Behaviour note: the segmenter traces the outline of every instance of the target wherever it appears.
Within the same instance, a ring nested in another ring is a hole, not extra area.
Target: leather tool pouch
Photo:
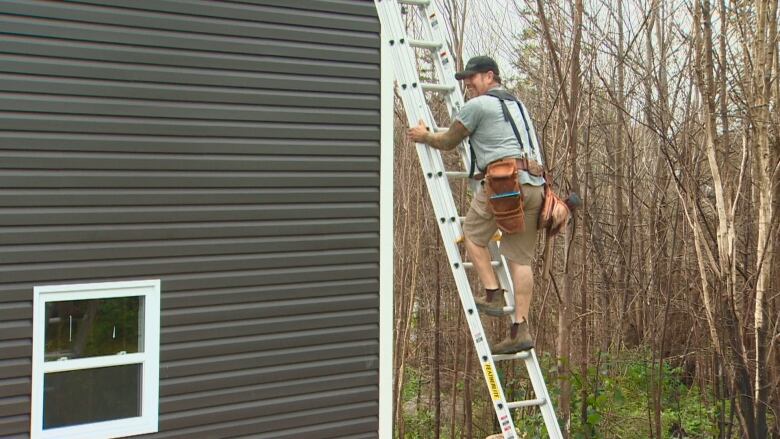
[[[553,236],[559,233],[568,222],[570,215],[570,207],[553,191],[548,179],[544,191],[544,198],[540,212],[538,222],[538,226],[539,230],[545,229],[548,236]]]
[[[492,163],[487,167],[485,188],[491,210],[495,217],[498,227],[505,233],[509,234],[522,232],[524,228],[523,194],[518,179],[517,161],[513,158],[506,158]]]

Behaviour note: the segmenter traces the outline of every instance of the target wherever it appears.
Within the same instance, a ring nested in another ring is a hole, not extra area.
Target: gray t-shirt
[[[496,160],[507,157],[513,157],[522,158],[524,152],[530,160],[534,160],[543,165],[534,127],[527,109],[523,106],[525,119],[528,123],[527,129],[517,104],[510,101],[506,102],[508,108],[520,133],[520,137],[523,143],[521,148],[509,122],[505,120],[499,99],[491,96],[483,95],[471,99],[463,106],[456,116],[456,120],[460,121],[470,133],[470,141],[476,155],[477,168],[483,171],[488,164]],[[544,184],[544,178],[532,176],[523,171],[519,174],[521,183],[534,185],[538,186]]]

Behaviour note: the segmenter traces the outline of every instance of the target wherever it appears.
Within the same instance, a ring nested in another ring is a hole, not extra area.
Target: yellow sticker
[[[500,399],[500,392],[494,372],[491,363],[483,363],[483,367],[484,369],[492,399],[495,401]]]

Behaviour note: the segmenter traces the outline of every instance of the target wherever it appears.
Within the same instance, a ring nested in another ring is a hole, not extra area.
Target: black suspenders
[[[515,102],[517,105],[524,123],[527,136],[529,140],[531,150],[534,152],[535,148],[530,131],[530,126],[527,119],[522,105],[516,97],[504,90],[498,90],[494,89],[487,92],[486,95],[494,97],[499,100],[505,120],[509,122],[516,138],[519,143],[521,151],[525,153],[525,147],[517,126],[505,102],[508,100]],[[476,158],[475,151],[469,140],[471,158],[469,178],[473,178],[476,168]]]
[[[503,90],[498,90],[492,89],[485,94],[499,99],[505,120],[510,123],[516,138],[519,143],[521,151],[525,152],[525,147],[522,141],[519,131],[513,118],[505,102],[506,100],[510,100],[516,103],[524,123],[527,136],[529,140],[531,150],[534,151],[535,149],[534,143],[531,137],[530,131],[530,127],[521,103],[515,96]]]

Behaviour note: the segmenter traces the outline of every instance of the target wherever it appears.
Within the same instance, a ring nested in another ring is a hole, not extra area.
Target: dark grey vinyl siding
[[[162,279],[160,415],[160,432],[149,437],[360,438],[377,436],[378,395],[379,131],[379,26],[372,1],[326,0],[187,1],[177,0],[103,0],[66,2],[3,0],[0,4],[0,437],[26,437],[29,429],[33,285],[157,278]]]

